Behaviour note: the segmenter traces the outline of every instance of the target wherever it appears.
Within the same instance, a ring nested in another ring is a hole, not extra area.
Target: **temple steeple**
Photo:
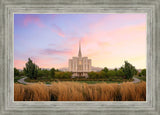
[[[73,59],[69,59],[68,67],[68,71],[72,72],[72,78],[79,77],[77,78],[82,77],[86,77],[87,79],[88,75],[88,71],[89,72],[93,71],[91,69],[91,59],[88,59],[88,57],[82,57],[81,46],[81,41],[79,41],[79,51],[77,52],[78,54],[79,55],[71,58]]]
[[[79,40],[79,48],[78,57],[82,57],[81,48],[81,42]]]

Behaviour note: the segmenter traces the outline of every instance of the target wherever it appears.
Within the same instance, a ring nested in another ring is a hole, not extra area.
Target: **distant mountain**
[[[62,67],[64,68],[60,68],[57,70],[64,71],[68,71],[68,67]]]
[[[104,68],[98,67],[91,66],[93,67],[91,67],[92,71],[93,71],[97,72],[102,70]]]

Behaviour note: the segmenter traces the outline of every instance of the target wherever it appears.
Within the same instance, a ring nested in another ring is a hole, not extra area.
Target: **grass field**
[[[123,83],[119,85],[120,84],[114,83],[109,84],[107,83],[101,83],[91,84],[75,82],[54,82],[50,85],[52,86],[46,86],[46,85],[42,83],[38,83],[27,85],[19,84],[15,83],[14,86],[14,100],[17,101],[145,101],[146,99],[146,82],[141,82],[136,84],[129,82]]]
[[[68,81],[70,82],[74,82],[85,83],[90,84],[103,83],[122,83],[124,81]],[[45,82],[45,84],[52,84],[54,82],[47,82],[49,81]],[[67,82],[65,81],[59,81],[61,82]],[[58,81],[54,81],[57,83]]]
[[[73,82],[86,83],[90,84],[103,83],[120,83],[129,81],[129,82],[134,80],[132,79],[128,80],[126,79],[122,79],[115,77],[114,76],[111,80],[111,78],[107,79],[88,79],[84,78],[74,79],[54,79],[43,77],[45,78],[39,78],[35,80],[36,79],[32,79],[28,78],[24,80],[27,82],[35,83],[38,82],[42,82],[46,84],[51,84],[53,82],[65,82],[63,81],[67,82],[66,81],[71,82],[75,81]]]

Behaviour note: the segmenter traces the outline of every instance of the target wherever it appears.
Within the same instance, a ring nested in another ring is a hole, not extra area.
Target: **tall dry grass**
[[[46,85],[42,83],[30,84],[31,85],[14,84],[14,100],[17,101],[145,101],[146,99],[146,82],[141,82],[136,84],[129,82],[123,83],[119,85],[117,84],[111,84],[103,83],[91,84],[72,82],[57,82],[59,83],[54,82],[50,85],[52,86],[46,86]]]

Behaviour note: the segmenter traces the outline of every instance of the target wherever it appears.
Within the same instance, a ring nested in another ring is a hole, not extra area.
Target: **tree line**
[[[63,78],[67,79],[65,78],[70,78],[72,74],[71,72],[65,72],[59,71],[59,70],[54,68],[48,69],[44,69],[40,68],[34,63],[33,62],[29,57],[27,64],[26,62],[25,67],[25,69],[24,67],[22,71],[17,70],[19,69],[14,68],[14,74],[15,78],[17,76],[26,76],[30,78],[31,79],[44,78],[42,77],[53,78],[59,79],[58,78],[60,79]]]
[[[19,71],[18,69],[14,68],[14,76],[26,76],[30,78],[31,79],[35,79],[45,77],[56,79],[67,79],[71,78],[72,74],[71,72],[64,72],[57,70],[59,69],[51,68],[50,70],[46,69],[42,69],[38,67],[35,63],[34,64],[30,58],[29,58],[27,63],[25,65],[25,69],[24,67],[23,71]],[[88,73],[88,78],[91,79],[103,79],[116,76],[119,77],[121,77],[125,79],[130,79],[135,75],[142,76],[146,76],[146,69],[141,70],[141,72],[138,72],[135,67],[131,64],[129,62],[125,61],[123,66],[118,69],[116,68],[112,70],[110,70],[106,67],[100,71],[98,72],[93,72],[93,71]]]

